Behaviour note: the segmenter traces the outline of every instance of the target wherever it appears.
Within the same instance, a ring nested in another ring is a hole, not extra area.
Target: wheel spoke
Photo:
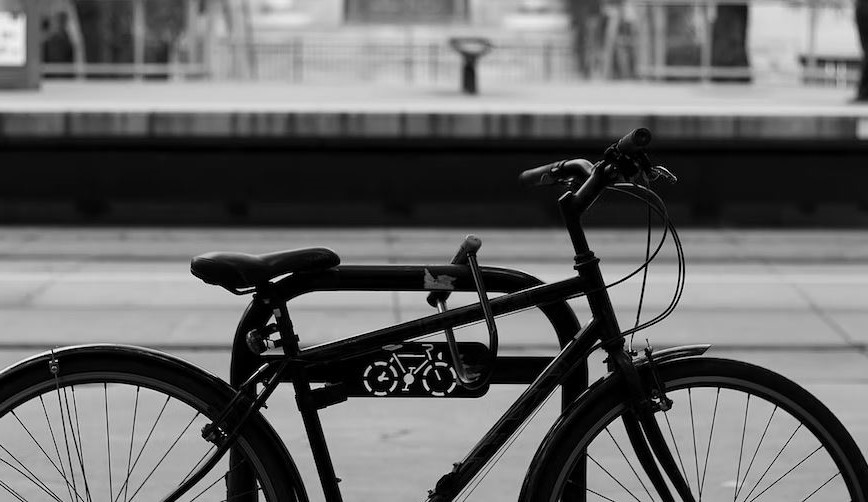
[[[209,455],[217,446],[213,446],[207,450],[201,457],[197,462],[184,477],[181,482],[186,481],[193,473],[206,459]]]
[[[740,469],[742,462],[744,443],[746,432],[746,425],[749,411],[750,399],[751,395],[747,394],[743,426],[740,445],[736,480],[734,493],[733,496],[733,502],[735,502],[738,496],[740,489],[739,485],[740,479]]]
[[[630,490],[625,486],[611,473],[591,456],[590,454],[587,454],[587,458],[589,459],[601,469],[613,480],[634,499],[638,502],[641,502],[639,498]]]
[[[231,500],[234,500],[245,497],[250,494],[255,493],[257,493],[263,491],[261,487],[256,489],[240,493],[234,496],[230,499],[224,499],[219,502],[231,502]]]
[[[83,448],[78,409],[75,391],[75,387],[72,385],[71,390],[75,422],[75,432],[73,432],[73,440],[78,458],[83,480],[85,487],[85,494],[88,502],[92,502],[92,497],[89,488],[89,484],[85,467],[84,453]]]
[[[610,431],[607,426],[605,430],[614,443],[624,459],[636,477],[642,487],[651,500],[653,500],[653,497],[636,470],[630,461],[618,442],[615,438]]]
[[[597,492],[589,488],[588,487],[587,492],[588,492],[610,502],[618,502]]]
[[[784,451],[790,443],[797,432],[801,429],[802,425],[800,422],[793,432],[777,454],[757,481],[748,493],[745,498],[745,500],[749,499],[754,491],[759,485]]]
[[[178,435],[169,448],[157,462],[138,488],[134,491],[133,495],[128,502],[131,502],[139,492],[151,478],[153,474],[171,452],[189,428],[202,413],[197,412],[182,431]]]
[[[31,439],[58,473],[62,475],[65,479],[65,473],[63,473],[54,461],[46,451],[41,444],[35,437],[29,429],[21,420],[13,410],[11,414],[17,421],[26,432]]]
[[[72,484],[72,490],[76,497],[77,498],[81,498],[77,491],[76,478],[73,466],[70,452],[66,421],[63,404],[61,399],[59,383],[55,374],[56,393],[57,393],[58,404],[62,422],[63,435],[65,446]],[[67,406],[67,413],[69,411]]]
[[[41,394],[39,398],[48,429],[49,429],[55,449],[62,476],[67,486],[67,490],[71,501],[76,499],[73,496],[71,486],[67,477],[57,441],[45,403]]]
[[[686,474],[686,470],[684,466],[681,454],[676,440],[674,434],[668,415],[668,411],[664,411],[663,415],[667,424],[668,431],[670,432],[670,436],[672,440],[676,452],[683,477],[689,488],[690,488],[689,479]]]
[[[116,498],[112,501],[115,502],[120,498],[121,493],[123,493],[125,502],[128,502],[128,488],[131,471],[132,455],[135,432],[138,406],[140,391],[140,387],[137,386],[136,391],[130,436],[130,442],[128,454],[128,460],[125,479]]]
[[[106,431],[107,459],[107,466],[109,486],[109,500],[111,500],[113,493],[112,470],[112,459],[111,450],[110,431],[109,408],[108,401],[107,384],[103,382],[104,392],[105,413]]]
[[[702,475],[702,479],[700,483],[699,492],[700,500],[704,486],[707,472],[714,429],[720,394],[721,388],[718,386],[716,394],[714,407],[709,436],[705,461]]]
[[[753,455],[744,474],[743,482],[742,487],[744,486],[744,482],[746,482],[748,475],[750,471],[765,437],[769,429],[771,423],[773,419],[778,408],[776,405],[770,415]],[[740,489],[737,495],[740,493]]]
[[[696,432],[694,414],[692,396],[692,389],[688,388],[688,398],[691,423],[691,428],[693,443],[695,466],[697,485],[699,488],[700,480],[698,462],[698,453],[696,439]],[[701,488],[698,491],[698,497],[700,502],[702,497]],[[685,472],[685,481],[687,478]]]
[[[13,489],[0,478],[0,486],[14,497],[20,502],[27,502],[18,492]]]
[[[129,470],[133,472],[138,464],[138,463],[158,424],[171,398],[170,396],[167,396],[165,401],[154,422],[139,451],[138,451],[135,459],[132,464]]]
[[[204,493],[208,491],[222,479],[225,479],[228,474],[233,471],[246,464],[247,463],[246,459],[242,459],[242,461],[237,464],[229,469],[226,473],[220,476],[214,481],[208,485],[195,496],[188,502],[194,502],[201,497]],[[254,490],[250,490],[241,494],[238,494],[235,498],[242,496],[246,494],[254,493],[259,491],[259,489]]]
[[[23,477],[29,481],[41,490],[57,501],[61,502],[61,499],[48,488],[44,483],[39,480],[37,476],[30,471],[21,461],[14,456],[10,454],[13,460],[23,468],[23,471],[3,458],[0,458],[0,462],[6,465],[17,472]],[[8,455],[9,452],[4,449]]]
[[[836,473],[816,489],[803,499],[802,500],[801,502],[805,502],[827,485],[833,480],[837,477],[841,475],[840,471],[839,473]]]
[[[811,457],[818,451],[823,448],[821,444],[812,452],[787,471],[752,499],[749,500],[752,502],[756,500],[774,486],[791,473],[797,468]]]

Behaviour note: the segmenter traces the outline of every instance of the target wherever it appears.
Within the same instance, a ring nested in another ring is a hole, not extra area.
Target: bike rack
[[[275,282],[274,291],[288,302],[302,295],[320,291],[347,291],[428,292],[432,290],[430,281],[426,284],[425,277],[450,277],[452,292],[478,292],[470,267],[458,265],[343,265],[324,271],[293,274]],[[230,384],[237,389],[269,356],[255,354],[249,350],[246,337],[250,330],[264,328],[272,315],[272,308],[264,304],[260,299],[254,298],[248,306],[237,327],[233,344],[230,371]],[[497,356],[490,384],[530,384],[554,358],[544,356]],[[497,293],[512,293],[543,284],[539,278],[517,270],[493,267],[478,267],[487,291]],[[560,348],[564,348],[580,330],[581,326],[572,309],[565,300],[538,306],[553,328]],[[588,386],[588,366],[586,360],[562,388],[562,408],[566,409]],[[325,383],[325,375],[310,374]]]

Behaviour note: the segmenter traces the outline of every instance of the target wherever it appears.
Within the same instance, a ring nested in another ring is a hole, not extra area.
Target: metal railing
[[[446,39],[407,43],[391,40],[362,40],[354,42],[342,37],[336,40],[325,37],[300,37],[286,42],[245,44],[226,40],[217,42],[210,51],[211,74],[215,78],[251,78],[257,80],[280,80],[298,83],[332,81],[402,82],[407,84],[453,82],[458,82],[460,69],[460,57],[449,45]],[[480,69],[481,78],[495,78],[508,81],[527,82],[547,82],[578,79],[574,48],[568,40],[541,40],[521,43],[495,43],[495,49],[481,60]],[[238,52],[249,49],[254,59],[249,75],[240,75],[235,64]]]
[[[802,31],[807,44],[799,54],[788,54],[788,80],[811,85],[851,85],[859,78],[859,57],[852,53],[830,53],[821,49],[819,18],[830,10],[839,10],[843,19],[853,20],[851,0],[624,0],[607,3],[601,16],[585,20],[580,27],[585,42],[579,54],[574,33],[525,35],[520,38],[507,34],[493,40],[494,50],[482,59],[479,66],[480,78],[509,82],[566,82],[584,79],[706,80],[725,79],[755,79],[765,71],[757,65],[727,66],[713,63],[713,23],[720,6],[783,5],[798,10],[804,24],[790,28]],[[299,83],[333,81],[384,81],[417,84],[453,83],[459,80],[460,58],[448,45],[448,32],[420,37],[408,31],[406,36],[377,37],[355,29],[354,35],[341,32],[304,32],[281,41],[264,42],[254,36],[248,15],[240,11],[233,14],[232,29],[219,35],[213,28],[217,18],[228,15],[215,0],[207,0],[205,12],[197,9],[195,0],[184,0],[185,30],[170,45],[166,62],[146,58],[145,14],[151,0],[95,0],[109,2],[130,2],[132,52],[130,59],[118,62],[89,62],[83,52],[82,33],[72,35],[79,40],[74,62],[44,64],[44,75],[56,78],[187,78],[273,80]],[[691,36],[680,38],[681,47],[673,47],[673,28],[667,20],[673,9],[688,10],[693,23]],[[672,52],[681,49],[693,54],[689,62],[674,60]]]

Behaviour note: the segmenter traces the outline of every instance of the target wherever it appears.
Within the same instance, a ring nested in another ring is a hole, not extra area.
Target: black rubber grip
[[[519,180],[522,185],[527,187],[553,185],[557,183],[558,179],[552,175],[552,169],[561,167],[566,161],[561,160],[556,162],[523,171],[519,176]]]
[[[621,154],[630,155],[644,151],[644,149],[650,142],[652,138],[650,130],[643,128],[637,128],[626,135],[617,142],[616,148]]]
[[[471,234],[466,236],[452,260],[450,264],[457,265],[464,265],[468,263],[468,253],[476,254],[482,245],[481,239]],[[445,290],[443,291],[432,291],[427,297],[427,303],[433,307],[437,306],[438,301],[446,301],[452,291]]]
[[[481,247],[482,241],[476,236],[471,234],[466,236],[452,260],[450,264],[457,265],[463,265],[468,263],[467,257],[468,253],[476,254]]]

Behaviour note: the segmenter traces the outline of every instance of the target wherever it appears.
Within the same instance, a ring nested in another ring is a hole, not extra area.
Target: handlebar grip
[[[553,185],[557,183],[557,179],[552,174],[552,169],[560,167],[567,161],[562,160],[556,162],[530,169],[524,171],[519,175],[519,180],[522,185],[527,187]]]
[[[456,265],[463,265],[468,263],[467,257],[469,253],[475,254],[481,248],[482,242],[477,236],[470,234],[465,237],[465,239],[462,243],[451,261],[451,264]]]
[[[468,254],[476,254],[481,247],[482,243],[480,239],[476,236],[471,234],[466,236],[452,260],[450,264],[457,265],[466,265],[468,262]],[[446,301],[451,292],[447,291],[432,291],[427,297],[427,303],[433,307],[436,307],[439,301]]]
[[[646,128],[637,128],[632,131],[623,137],[617,142],[616,147],[621,154],[630,155],[642,152],[652,139],[651,132]]]

